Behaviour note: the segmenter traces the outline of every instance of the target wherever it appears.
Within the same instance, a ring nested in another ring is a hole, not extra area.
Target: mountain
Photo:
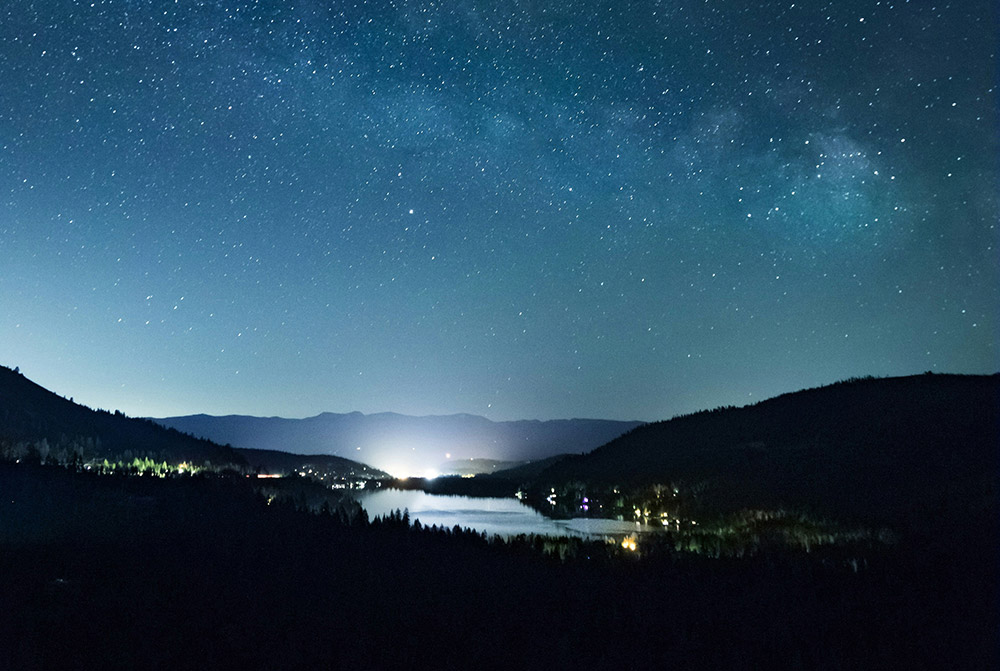
[[[532,487],[535,496],[543,498],[552,491],[652,491],[682,498],[689,510],[729,512],[743,508],[790,508],[843,518],[863,519],[897,527],[975,519],[994,526],[997,507],[998,451],[1000,447],[1000,375],[985,376],[928,374],[884,379],[855,379],[820,388],[786,394],[746,407],[716,409],[641,426],[586,455],[569,456],[539,473]]]
[[[19,371],[0,366],[0,458],[57,461],[61,463],[98,461],[102,460],[130,462],[134,459],[145,459],[172,464],[186,462],[199,466],[208,463],[218,468],[230,467],[242,468],[247,465],[245,458],[229,447],[181,433],[146,420],[127,417],[121,413],[90,409],[63,398],[25,378]]]
[[[201,415],[155,419],[160,424],[194,435],[246,448],[288,451],[306,454],[329,454],[359,460],[396,475],[413,475],[442,470],[440,465],[453,460],[488,459],[503,461],[532,461],[560,454],[587,452],[642,424],[638,422],[583,419],[540,421],[530,420],[499,422],[468,414],[415,417],[392,413],[364,414],[355,412],[347,414],[325,413],[305,419],[268,418],[236,415],[220,417]]]

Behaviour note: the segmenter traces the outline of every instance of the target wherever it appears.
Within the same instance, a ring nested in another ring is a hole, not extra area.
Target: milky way
[[[991,0],[946,3],[852,0],[824,3],[706,1],[424,2],[9,0],[0,11],[0,361],[77,401],[138,415],[232,412],[302,416],[324,411],[472,412],[496,419],[586,416],[653,420],[706,407],[742,403],[855,375],[997,371],[998,255],[997,9]]]

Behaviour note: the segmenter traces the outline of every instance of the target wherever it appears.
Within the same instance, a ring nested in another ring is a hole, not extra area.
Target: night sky
[[[102,0],[7,0],[0,19],[0,362],[81,403],[146,417],[194,413],[305,416],[322,412],[478,413],[494,419],[585,417],[650,420],[723,404],[741,404],[855,375],[999,370],[997,9],[994,0],[777,2],[580,0],[569,4],[539,1]]]

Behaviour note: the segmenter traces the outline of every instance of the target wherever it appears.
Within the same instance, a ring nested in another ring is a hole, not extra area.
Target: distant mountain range
[[[465,414],[415,417],[392,413],[365,414],[354,412],[347,414],[325,413],[305,419],[268,418],[236,415],[222,416],[197,415],[153,419],[156,423],[194,435],[244,448],[288,451],[304,454],[329,454],[357,460],[393,474],[402,476],[446,472],[448,462],[475,459],[515,462],[534,461],[560,454],[587,452],[639,426],[643,422],[582,419],[540,421],[532,420],[494,422],[483,417]],[[493,470],[492,465],[483,460],[485,471]]]

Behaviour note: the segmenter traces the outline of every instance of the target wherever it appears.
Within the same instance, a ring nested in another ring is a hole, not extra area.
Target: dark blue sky
[[[147,416],[202,412],[303,416],[325,411],[471,412],[496,419],[586,416],[649,420],[722,404],[738,404],[855,375],[996,371],[1000,276],[998,254],[997,8],[991,0],[942,3],[864,0],[748,3],[722,0],[533,2],[401,2],[125,0],[9,0],[0,17],[0,357],[38,382],[88,405]]]

